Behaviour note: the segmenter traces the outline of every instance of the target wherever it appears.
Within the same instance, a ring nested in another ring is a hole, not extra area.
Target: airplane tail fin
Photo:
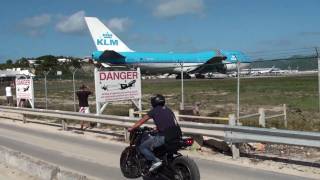
[[[111,30],[102,23],[98,18],[94,17],[85,17],[85,20],[90,32],[97,49],[98,50],[100,51],[111,50],[118,52],[133,52],[133,50],[132,50],[125,45],[115,34],[111,32]]]

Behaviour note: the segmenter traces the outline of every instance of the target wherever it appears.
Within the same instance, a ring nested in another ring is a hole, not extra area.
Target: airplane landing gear
[[[189,74],[185,73],[183,73],[183,79],[191,79],[191,76]],[[181,74],[178,74],[176,77],[176,79],[181,79]]]

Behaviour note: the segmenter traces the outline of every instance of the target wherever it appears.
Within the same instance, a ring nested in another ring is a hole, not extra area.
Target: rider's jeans
[[[141,143],[141,145],[139,147],[140,152],[144,155],[146,159],[151,161],[156,162],[160,161],[160,159],[159,159],[154,155],[152,151],[153,149],[162,145],[165,143],[165,137],[163,136],[155,135],[157,136],[152,136],[150,135],[148,139]]]

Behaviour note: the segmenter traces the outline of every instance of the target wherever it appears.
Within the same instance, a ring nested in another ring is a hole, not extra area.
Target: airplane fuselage
[[[219,51],[218,53],[215,51],[208,51],[196,53],[161,53],[139,52],[117,52],[123,57],[117,57],[109,59],[105,62],[103,56],[104,51],[95,51],[92,55],[93,59],[99,62],[104,62],[113,65],[120,65],[140,67],[142,71],[146,72],[159,73],[177,73],[181,72],[181,67],[184,72],[191,72],[195,70],[200,66],[205,64],[211,59],[218,56],[225,56],[226,59],[215,65],[218,66],[222,66],[227,70],[233,70],[236,68],[235,64],[238,60],[241,64],[241,67],[245,67],[249,66],[250,62],[249,58],[245,56],[242,52],[238,51]]]

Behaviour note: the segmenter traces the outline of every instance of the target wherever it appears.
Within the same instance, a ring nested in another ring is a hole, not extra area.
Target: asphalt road
[[[97,141],[80,136],[69,136],[57,131],[54,133],[43,130],[37,130],[0,122],[0,145],[19,151],[26,154],[60,166],[67,169],[79,172],[92,178],[108,180],[121,180],[125,179],[121,174],[119,167],[119,159],[121,151],[124,149],[125,145],[114,143]],[[200,170],[202,180],[212,180],[216,179],[223,180],[235,179],[240,180],[255,180],[259,179],[286,180],[301,180],[306,178],[250,168],[227,164],[219,162],[196,159],[195,160]]]

